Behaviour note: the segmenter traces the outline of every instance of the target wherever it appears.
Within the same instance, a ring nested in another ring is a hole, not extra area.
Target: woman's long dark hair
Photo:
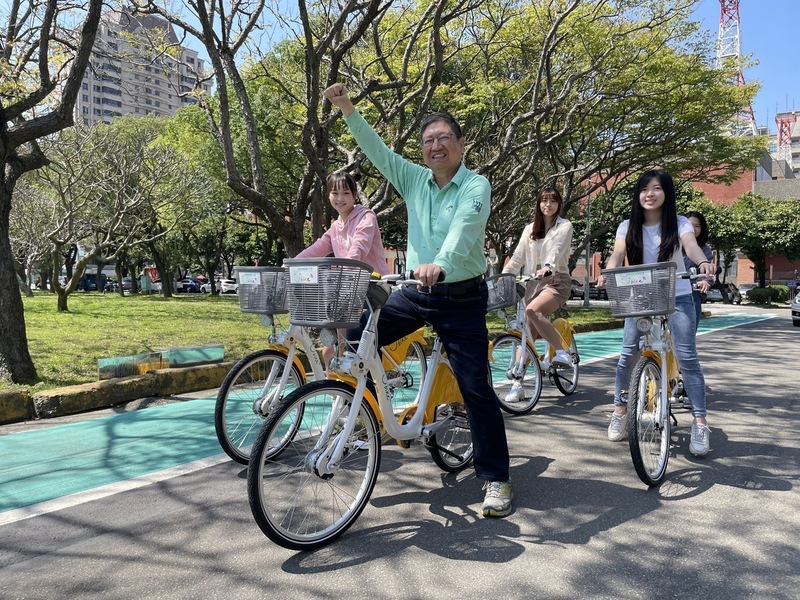
[[[707,222],[705,218],[702,213],[695,211],[690,211],[685,214],[687,219],[693,217],[697,219],[700,225],[700,233],[696,237],[697,244],[701,247],[708,243],[708,227]]]
[[[531,232],[531,239],[536,240],[543,239],[546,234],[546,226],[545,217],[540,206],[541,201],[545,194],[552,194],[558,205],[558,210],[556,218],[560,215],[563,204],[563,199],[559,192],[555,189],[551,187],[547,187],[540,191],[536,199],[534,210],[534,217],[533,226]]]
[[[668,262],[679,245],[675,187],[672,178],[665,170],[650,170],[640,176],[635,187],[633,194],[630,220],[626,238],[627,256],[630,265],[638,265],[643,263],[644,247],[643,240],[644,210],[640,202],[640,193],[649,183],[653,178],[658,180],[665,194],[665,199],[661,211],[660,229],[661,239],[658,256],[658,262]]]

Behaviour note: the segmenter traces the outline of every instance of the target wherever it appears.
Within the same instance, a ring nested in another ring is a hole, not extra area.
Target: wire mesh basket
[[[618,317],[634,317],[672,314],[675,309],[675,283],[677,266],[672,261],[645,265],[607,269],[603,273],[612,315]]]
[[[271,315],[288,313],[287,296],[287,273],[285,269],[280,267],[237,267],[238,295],[241,312],[255,313]]]
[[[514,274],[497,274],[486,279],[488,290],[487,312],[509,307],[516,305],[518,300],[516,277]]]
[[[289,273],[288,292],[288,300],[291,323],[299,326],[330,328],[352,328],[358,325],[362,313],[372,271],[370,266],[362,262],[350,259],[328,258],[314,258],[312,259],[288,259],[283,262]]]

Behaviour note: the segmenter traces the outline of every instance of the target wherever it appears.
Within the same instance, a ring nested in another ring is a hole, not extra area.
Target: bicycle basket
[[[283,262],[289,273],[288,292],[288,300],[291,323],[298,326],[329,328],[352,328],[358,326],[368,289],[372,271],[370,266],[362,262],[350,259],[329,258],[315,259],[288,259]]]
[[[286,281],[286,269],[279,267],[237,267],[238,293],[239,303],[241,312],[257,313],[271,315],[288,313]]]
[[[500,274],[487,278],[488,295],[487,312],[509,307],[516,305],[518,300],[516,280],[516,276],[512,274]]]
[[[603,273],[612,315],[618,317],[633,317],[672,314],[675,309],[675,280],[677,267],[672,261],[645,265],[607,269]]]

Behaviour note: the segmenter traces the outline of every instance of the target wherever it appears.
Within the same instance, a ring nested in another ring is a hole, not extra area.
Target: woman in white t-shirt
[[[552,363],[567,367],[572,365],[571,357],[563,346],[561,337],[550,322],[549,316],[559,308],[564,306],[570,295],[571,281],[569,273],[568,260],[572,242],[573,228],[570,221],[559,216],[563,203],[561,195],[554,188],[545,188],[538,195],[534,209],[534,221],[524,228],[519,242],[511,258],[503,269],[503,273],[522,273],[539,277],[539,281],[531,281],[526,288],[525,301],[525,315],[534,339],[539,335],[550,343],[556,350]],[[521,382],[515,381],[506,398],[507,402],[519,401],[522,391]]]
[[[661,169],[645,172],[638,180],[634,192],[630,219],[621,223],[616,233],[614,248],[605,268],[622,267],[627,258],[628,265],[636,265],[660,262],[674,262],[680,270],[684,264],[684,253],[698,265],[698,271],[712,276],[712,265],[697,244],[693,227],[689,220],[677,214],[674,183],[670,175]],[[687,394],[691,402],[694,419],[690,442],[690,452],[697,456],[705,455],[710,447],[706,414],[705,382],[697,355],[695,339],[695,317],[690,280],[678,279],[676,283],[675,311],[669,318],[674,350],[680,366]],[[636,318],[626,318],[625,323],[622,349],[616,371],[614,402],[615,409],[608,430],[609,441],[619,441],[625,438],[627,429],[627,403],[623,394],[629,385],[631,370],[639,357],[639,340],[642,334],[636,329]],[[598,287],[604,284],[602,274],[598,280]]]

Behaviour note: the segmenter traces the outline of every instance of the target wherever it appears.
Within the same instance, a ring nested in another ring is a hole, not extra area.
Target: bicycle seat
[[[384,306],[390,295],[390,289],[387,283],[380,280],[371,280],[367,291],[366,300],[375,308],[380,308]]]

